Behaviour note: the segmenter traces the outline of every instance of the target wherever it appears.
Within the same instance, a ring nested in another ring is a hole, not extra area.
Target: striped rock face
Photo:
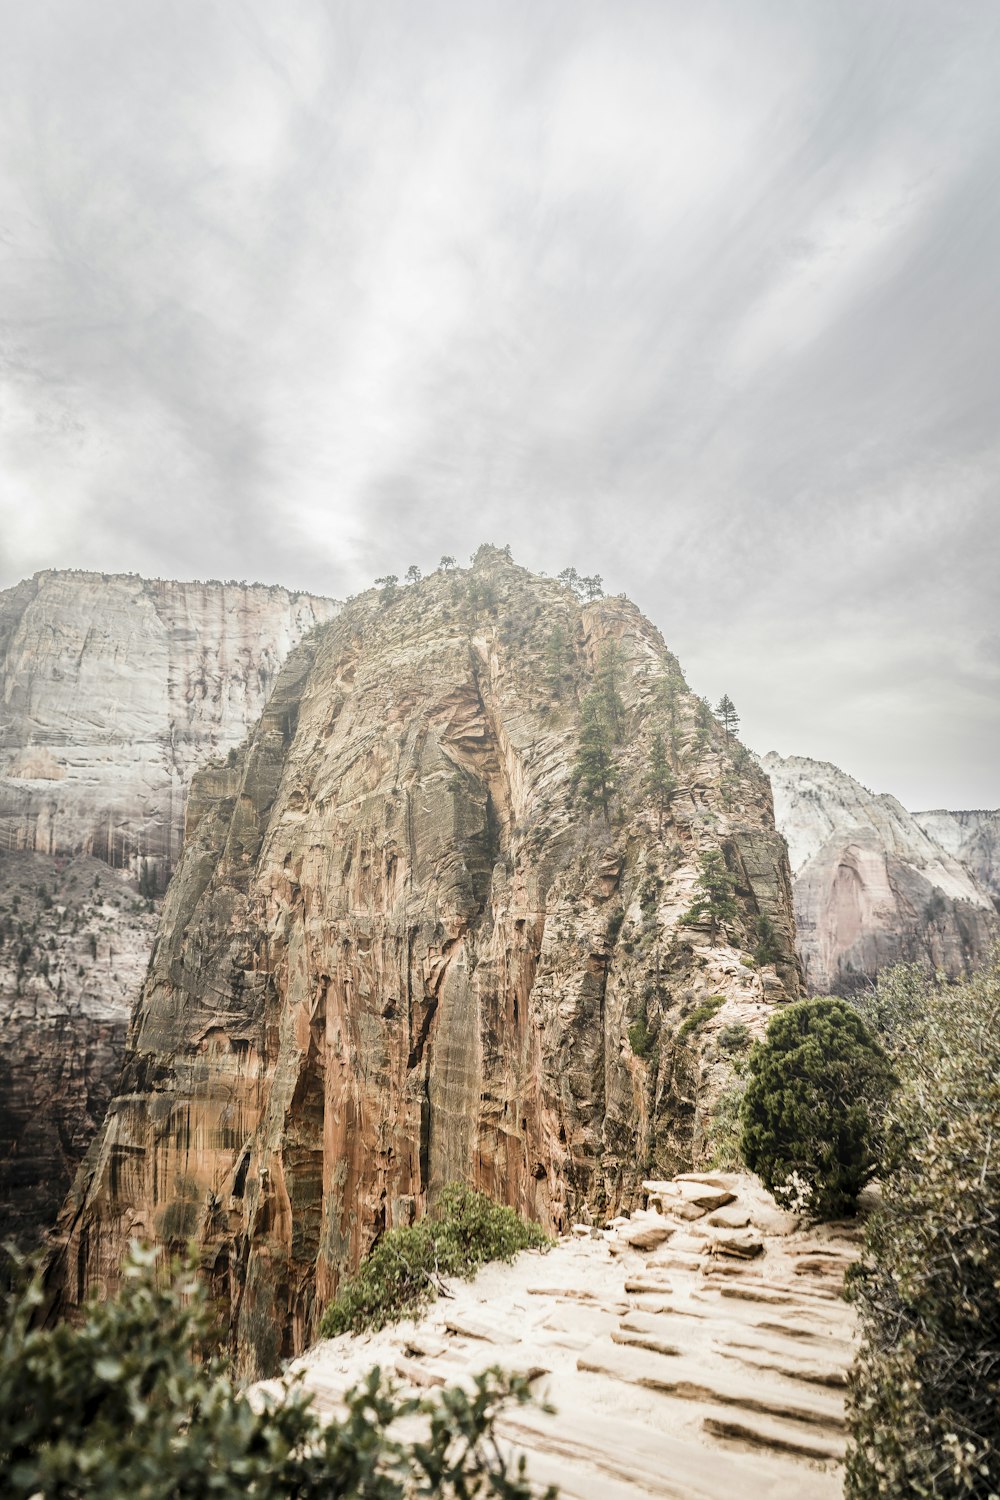
[[[187,793],[195,768],[238,745],[259,715],[283,660],[305,632],[337,611],[334,602],[262,587],[173,583],[99,574],[48,572],[0,594],[0,1055],[0,1241],[13,1233],[26,1248],[51,1224],[87,1146],[101,1121],[122,1061],[127,1026],[148,963],[156,922],[148,897],[163,890],[180,850]]]
[[[771,779],[777,824],[788,843],[792,871],[798,945],[808,988],[813,993],[847,993],[875,978],[880,970],[900,962],[916,962],[955,978],[982,964],[1000,934],[994,886],[1000,835],[996,814],[911,814],[893,796],[872,793],[829,763],[771,754],[763,762]]]
[[[218,1296],[229,1303],[245,1369],[262,1373],[305,1345],[330,1294],[383,1230],[423,1212],[449,1180],[466,1181],[557,1229],[586,1202],[603,1212],[641,1199],[643,1177],[668,1175],[699,1160],[707,1117],[729,1065],[716,1039],[739,1022],[741,1037],[762,1033],[773,1006],[799,994],[785,848],[774,828],[769,786],[758,766],[716,726],[701,727],[697,702],[655,629],[624,599],[580,603],[566,586],[534,577],[488,550],[470,571],[436,575],[409,589],[362,597],[292,654],[238,763],[198,774],[189,797],[185,854],[170,886],[118,1093],[61,1217],[62,1253],[52,1278],[70,1303],[94,1284],[111,1285],[130,1236],[198,1245]],[[610,816],[585,806],[573,786],[586,696],[599,682],[612,645],[622,719]],[[734,915],[723,923],[685,924],[702,858],[720,852],[734,882]],[[664,807],[647,792],[653,734],[669,740],[677,789]],[[759,969],[750,958],[761,914],[775,931],[773,961]]]

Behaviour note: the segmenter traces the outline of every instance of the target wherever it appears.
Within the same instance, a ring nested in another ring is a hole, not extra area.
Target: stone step
[[[712,1347],[717,1354],[752,1369],[765,1370],[791,1380],[797,1380],[831,1389],[845,1389],[847,1384],[847,1372],[845,1368],[803,1359],[800,1353],[758,1345],[732,1345],[721,1335],[713,1340]],[[612,1343],[643,1349],[669,1357],[686,1357],[689,1361],[704,1357],[705,1349],[693,1343],[679,1344],[652,1332],[632,1330],[624,1326],[611,1334]]]
[[[470,1315],[446,1316],[444,1326],[448,1333],[466,1338],[503,1346],[521,1343],[519,1336],[500,1326]]]
[[[548,1471],[563,1494],[593,1494],[596,1500],[612,1500],[612,1482],[664,1500],[732,1500],[735,1494],[742,1500],[804,1500],[803,1480],[807,1480],[809,1497],[840,1495],[839,1477],[835,1487],[813,1489],[813,1473],[806,1475],[792,1466],[759,1461],[751,1471],[739,1458],[689,1439],[664,1434],[652,1427],[591,1411],[582,1412],[562,1405],[554,1417],[521,1409],[500,1419],[498,1427],[504,1438],[512,1439],[529,1454],[529,1471],[538,1473],[531,1459],[540,1453],[560,1461],[562,1469]],[[586,1463],[598,1471],[598,1481],[609,1485],[604,1491],[581,1487],[588,1481],[576,1466]]]
[[[780,1453],[831,1463],[842,1464],[846,1451],[846,1439],[771,1416],[738,1412],[707,1413],[702,1420],[703,1429],[712,1436]],[[809,1482],[801,1491],[803,1499],[814,1494],[811,1475]],[[842,1482],[838,1473],[836,1493],[840,1494]]]
[[[625,1350],[614,1345],[599,1345],[579,1356],[576,1366],[579,1370],[602,1375],[688,1400],[701,1401],[784,1418],[837,1432],[845,1427],[843,1402],[818,1390],[796,1390],[792,1383],[782,1384],[779,1377],[766,1381],[706,1369],[703,1362],[686,1358],[669,1358],[639,1349]]]

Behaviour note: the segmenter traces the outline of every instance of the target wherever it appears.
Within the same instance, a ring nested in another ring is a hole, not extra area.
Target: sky
[[[553,575],[569,564],[633,598],[660,628],[699,693],[734,698],[752,747],[826,759],[912,808],[997,806],[1000,729],[1000,7],[995,0],[417,0],[128,0],[0,0],[0,588],[47,566],[259,580],[344,598],[383,574],[470,554],[482,540],[511,545],[516,561]]]

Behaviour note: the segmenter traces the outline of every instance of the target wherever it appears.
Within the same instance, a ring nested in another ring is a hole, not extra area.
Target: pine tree
[[[625,706],[619,691],[622,662],[621,653],[617,642],[609,641],[601,651],[596,677],[600,708],[613,742],[618,745],[623,739],[625,723]]]
[[[414,584],[421,582],[422,574],[420,568],[415,564],[411,564],[407,569],[405,576],[407,583]]]
[[[653,735],[647,774],[645,781],[645,789],[658,812],[658,833],[662,832],[664,812],[668,809],[676,785],[669,762],[662,734],[658,732]]]
[[[546,676],[549,688],[555,697],[561,697],[563,687],[567,674],[567,670],[572,660],[572,651],[566,631],[561,622],[557,620],[545,644],[545,654]]]
[[[734,705],[728,694],[723,694],[715,710],[715,715],[722,724],[727,741],[734,737],[738,731],[740,720]]]
[[[592,807],[599,805],[608,819],[610,799],[615,790],[614,770],[611,735],[603,710],[602,696],[596,691],[588,694],[581,705],[582,723],[580,744],[570,783],[574,791],[579,791],[587,804]]]
[[[739,913],[733,894],[736,880],[727,868],[721,851],[713,848],[701,856],[700,871],[695,883],[696,898],[682,920],[686,923],[700,923],[707,919],[709,923],[711,940],[715,941],[720,925],[737,920]]]

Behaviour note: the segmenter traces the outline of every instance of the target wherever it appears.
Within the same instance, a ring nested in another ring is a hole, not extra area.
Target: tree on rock
[[[622,656],[617,641],[607,641],[600,654],[596,676],[600,710],[613,742],[619,745],[624,737],[625,717],[625,706],[619,691],[622,669]]]
[[[645,790],[657,811],[658,818],[657,831],[662,832],[663,819],[676,788],[676,784],[670,765],[662,734],[658,732],[653,735],[647,774],[645,780]]]
[[[695,883],[696,898],[682,920],[686,923],[709,922],[711,938],[714,943],[720,927],[727,923],[736,921],[739,914],[733,895],[736,880],[727,868],[721,851],[713,848],[701,856],[700,871]]]
[[[602,697],[596,690],[585,697],[581,706],[582,720],[580,744],[571,779],[572,789],[580,793],[587,804],[592,807],[600,806],[607,820],[609,813],[610,799],[615,789],[615,779],[611,737],[603,709]]]
[[[728,694],[724,694],[715,709],[715,715],[723,727],[727,741],[734,737],[738,732],[740,720],[734,704]]]
[[[882,1118],[894,1081],[889,1059],[858,1013],[841,999],[823,998],[797,1002],[774,1014],[764,1041],[753,1049],[748,1063],[750,1078],[741,1107],[742,1153],[748,1167],[756,1172],[780,1205],[804,1207],[813,1219],[827,1219],[853,1212],[860,1192],[878,1169],[882,1144]]]

